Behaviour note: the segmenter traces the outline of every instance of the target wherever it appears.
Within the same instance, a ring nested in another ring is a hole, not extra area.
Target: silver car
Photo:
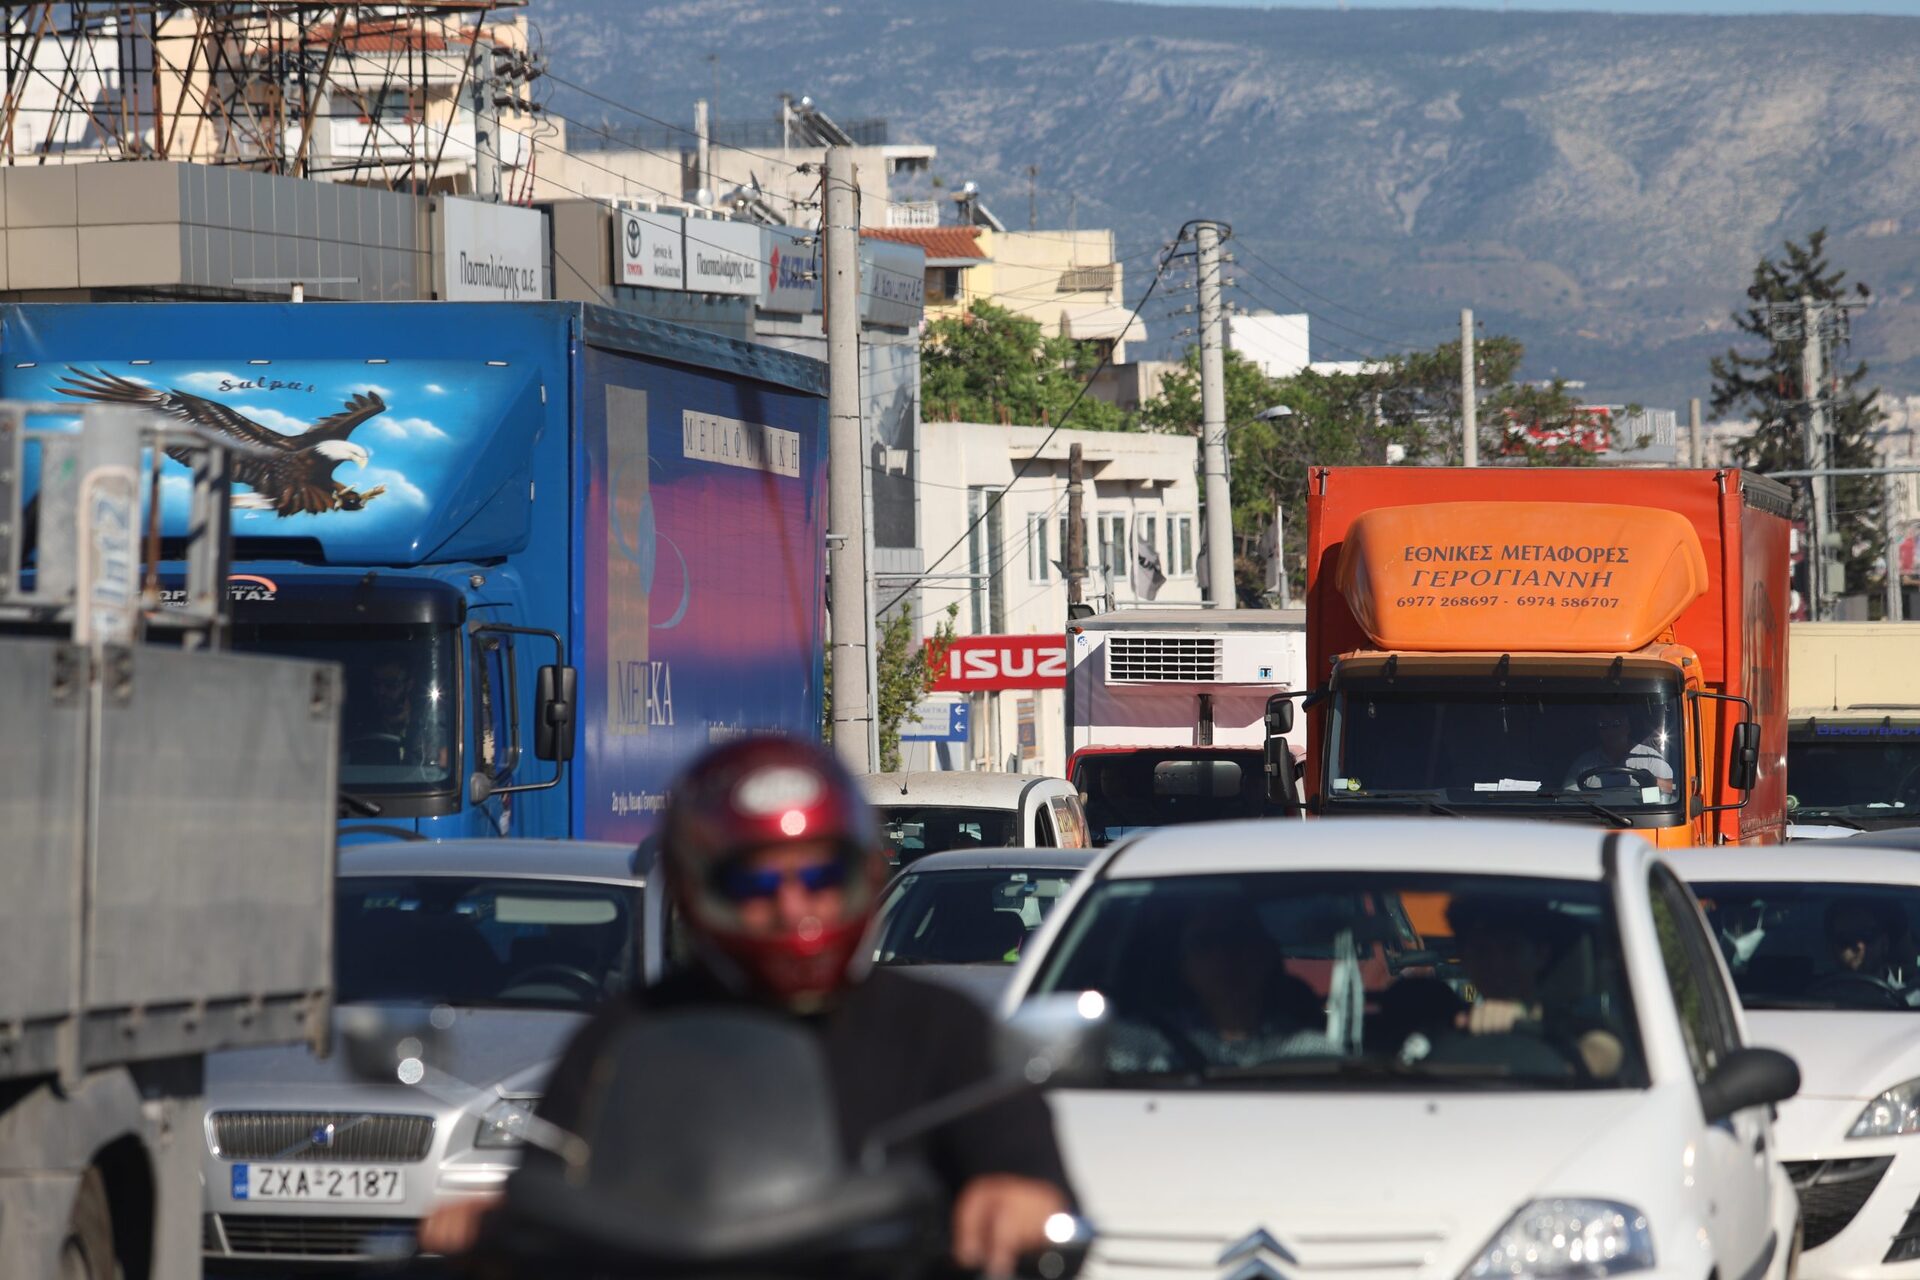
[[[342,1007],[405,1003],[444,1006],[443,1062],[423,1088],[356,1079],[339,1053],[321,1061],[299,1046],[248,1050],[215,1056],[207,1067],[204,1251],[209,1263],[357,1263],[410,1250],[419,1218],[442,1196],[496,1192],[517,1161],[522,1128],[552,1063],[594,1005],[658,974],[664,959],[666,899],[649,849],[583,842],[490,840],[357,845],[341,850],[335,935],[336,998]]]

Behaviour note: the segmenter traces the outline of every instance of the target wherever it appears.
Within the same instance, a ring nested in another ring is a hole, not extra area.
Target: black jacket
[[[946,1096],[993,1073],[996,1026],[980,1006],[958,991],[879,968],[843,994],[828,1012],[806,1020],[821,1038],[836,1097],[840,1134],[850,1159],[875,1128],[924,1103]],[[965,1116],[933,1132],[920,1151],[951,1197],[973,1177],[996,1172],[1050,1181],[1071,1196],[1046,1102],[1030,1091]],[[645,1017],[647,1010],[739,1002],[704,972],[690,969],[608,1003],[580,1030],[557,1064],[537,1110],[542,1117],[568,1131],[578,1131],[580,1105],[608,1034],[625,1019]]]

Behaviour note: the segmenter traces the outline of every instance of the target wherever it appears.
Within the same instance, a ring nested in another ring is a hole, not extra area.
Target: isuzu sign
[[[976,691],[1050,689],[1065,687],[1067,654],[1064,636],[1012,635],[989,635],[954,639],[947,647],[944,664],[929,688],[935,691],[971,692]],[[936,656],[929,641],[929,660]]]

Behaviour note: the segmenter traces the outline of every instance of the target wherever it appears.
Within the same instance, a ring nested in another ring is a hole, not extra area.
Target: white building
[[[1228,346],[1259,368],[1264,375],[1273,378],[1292,377],[1310,364],[1309,344],[1310,317],[1305,314],[1280,315],[1268,312],[1236,313],[1226,316]]]
[[[937,549],[962,544],[916,592],[923,633],[930,633],[950,605],[958,605],[958,635],[1044,635],[1064,639],[1067,616],[1066,550],[1069,449],[1081,444],[1084,462],[1083,514],[1087,564],[1084,599],[1107,596],[1120,607],[1147,602],[1129,579],[1130,550],[1138,540],[1155,548],[1166,580],[1150,598],[1157,606],[1199,606],[1202,593],[1194,572],[1202,533],[1198,512],[1198,438],[1182,435],[1062,430],[1048,438],[1047,428],[965,423],[927,423],[923,431],[922,545]],[[1063,696],[1059,688],[971,692],[971,729],[967,765],[1060,775],[1066,766]]]

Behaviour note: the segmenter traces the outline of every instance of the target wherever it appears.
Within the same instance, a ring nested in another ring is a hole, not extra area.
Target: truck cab
[[[1918,631],[1908,623],[1800,622],[1789,634],[1788,814],[1795,826],[1871,830],[1920,826],[1920,672],[1912,661]]]
[[[1297,609],[1122,609],[1075,619],[1068,626],[1067,726],[1068,776],[1083,797],[1093,842],[1102,846],[1136,830],[1210,820],[1299,814],[1296,762],[1304,740],[1298,728],[1269,721],[1269,703],[1305,687],[1305,612]]]
[[[1729,472],[1659,473],[1623,486],[1619,471],[1319,469],[1309,509],[1312,668],[1323,682],[1309,697],[1311,805],[1323,816],[1373,813],[1496,814],[1546,818],[1637,830],[1661,845],[1779,840],[1784,828],[1784,719],[1780,702],[1785,624],[1785,499],[1777,484]]]

